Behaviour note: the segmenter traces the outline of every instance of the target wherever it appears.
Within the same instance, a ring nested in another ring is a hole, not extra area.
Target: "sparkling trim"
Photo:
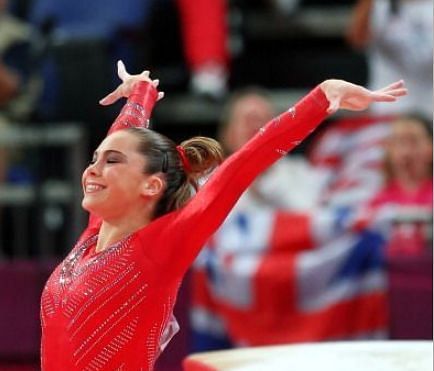
[[[280,116],[276,117],[272,122],[272,124],[275,128],[276,127],[280,126],[281,122],[281,117]]]
[[[107,364],[112,360],[114,356],[122,350],[134,336],[136,331],[139,320],[140,318],[136,317],[116,336],[100,351],[98,355],[94,357],[86,368],[83,369],[86,371],[97,371],[104,370]],[[123,367],[122,365],[119,367]]]
[[[148,285],[144,283],[136,293],[129,298],[116,310],[107,318],[93,331],[89,337],[85,339],[81,345],[73,354],[74,358],[77,358],[75,362],[76,367],[92,349],[100,343],[102,339],[112,330],[132,311],[146,298],[145,291]],[[82,351],[83,353],[79,356]]]
[[[121,119],[120,121],[122,125],[129,127],[133,127],[138,126],[134,123],[131,123],[125,116],[130,116],[134,119],[137,120],[140,125],[145,128],[149,128],[149,120],[145,117],[147,117],[146,111],[140,104],[132,102],[127,102],[124,106],[120,115]]]
[[[277,149],[275,150],[279,155],[283,156],[287,155],[289,151],[287,150],[281,149]]]
[[[41,298],[41,318],[43,341],[57,331],[65,331],[67,340],[63,345],[71,360],[71,370],[128,370],[132,367],[129,360],[123,357],[123,353],[129,351],[130,344],[141,344],[143,350],[138,357],[142,360],[136,369],[151,371],[163,348],[170,340],[178,328],[172,314],[174,302],[174,293],[167,294],[154,303],[148,302],[153,296],[148,294],[148,290],[157,283],[152,270],[148,273],[149,266],[145,256],[137,248],[142,245],[136,245],[134,235],[119,242],[100,253],[93,253],[93,247],[99,236],[93,235],[78,242],[68,256],[55,270],[48,281]],[[154,324],[145,324],[147,332],[138,337],[138,329],[142,326],[140,313],[145,313],[148,305],[158,305],[160,310],[154,320]],[[45,361],[43,357],[49,351],[41,346],[41,364]]]
[[[112,259],[119,254],[121,249],[126,246],[128,246],[132,237],[128,236],[122,240],[111,246],[89,259],[85,264],[81,265],[77,264],[80,259],[88,248],[97,242],[98,235],[94,235],[89,238],[83,243],[73,250],[63,262],[60,274],[60,283],[64,289],[90,268],[92,266],[101,263],[106,264],[108,258]]]
[[[119,284],[128,274],[132,272],[136,264],[134,263],[130,263],[125,270],[123,270],[117,278],[110,284],[104,286],[83,305],[80,308],[75,314],[71,321],[68,325],[68,330],[70,330],[75,324],[79,318],[93,303],[99,299],[99,297],[111,290],[115,286]],[[89,285],[91,285],[92,281],[96,281],[100,285],[104,285],[104,281],[101,283],[98,279],[98,277],[92,277],[90,280]],[[125,286],[120,289],[121,291]]]
[[[140,276],[140,272],[138,272],[128,281],[118,290],[116,292],[113,296],[111,296],[105,300],[99,305],[95,308],[93,308],[92,313],[88,316],[86,318],[75,330],[71,335],[71,338],[74,338],[78,333],[94,316],[100,312],[103,307],[112,301],[115,297],[116,296],[121,294],[123,290],[124,290],[131,284]],[[145,284],[144,286],[145,288],[149,285]],[[103,322],[104,324],[107,320]]]

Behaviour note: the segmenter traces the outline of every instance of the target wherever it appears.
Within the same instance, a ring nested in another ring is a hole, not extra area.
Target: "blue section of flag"
[[[340,269],[336,273],[332,279],[332,283],[339,280],[357,278],[371,271],[379,270],[383,269],[384,261],[382,252],[384,244],[384,239],[380,234],[372,231],[366,230],[360,234],[356,244],[352,248],[349,255],[343,263]]]
[[[213,335],[193,329],[191,336],[191,352],[198,352],[218,350],[226,349],[230,349],[234,346],[227,336],[224,335],[220,336]]]
[[[249,223],[247,215],[243,213],[238,213],[236,216],[235,222],[238,227],[243,234],[248,234],[249,230]]]
[[[341,232],[346,230],[348,223],[348,221],[350,217],[354,210],[350,207],[340,207],[335,210],[334,233],[335,232],[336,233]]]
[[[217,258],[215,252],[211,249],[207,248],[206,251],[206,258],[205,269],[207,276],[211,283],[216,284],[218,276],[218,269],[215,267]]]

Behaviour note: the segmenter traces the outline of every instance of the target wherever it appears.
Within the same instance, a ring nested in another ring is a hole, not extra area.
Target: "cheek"
[[[421,144],[420,148],[422,148],[423,155],[427,158],[431,160],[432,160],[433,152],[433,148],[431,144],[432,143]]]
[[[107,171],[105,175],[105,178],[112,191],[119,194],[116,196],[123,198],[123,199],[135,197],[140,193],[141,179],[138,175],[134,173],[121,171],[114,168]]]

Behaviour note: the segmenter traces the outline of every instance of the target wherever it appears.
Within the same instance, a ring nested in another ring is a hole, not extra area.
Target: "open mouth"
[[[99,184],[91,183],[86,183],[84,189],[86,194],[91,193],[95,193],[107,188]]]

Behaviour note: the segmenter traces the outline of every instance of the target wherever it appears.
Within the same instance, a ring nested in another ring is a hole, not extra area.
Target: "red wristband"
[[[130,127],[136,127],[149,128],[149,120],[153,108],[158,98],[158,91],[152,83],[143,81],[139,81],[135,85],[132,92],[123,108],[110,129],[109,134],[117,130],[118,130]]]
[[[129,97],[127,103],[136,103],[144,109],[147,121],[150,118],[152,110],[157,100],[158,96],[158,91],[152,83],[143,81],[140,81],[135,84],[132,94]]]

